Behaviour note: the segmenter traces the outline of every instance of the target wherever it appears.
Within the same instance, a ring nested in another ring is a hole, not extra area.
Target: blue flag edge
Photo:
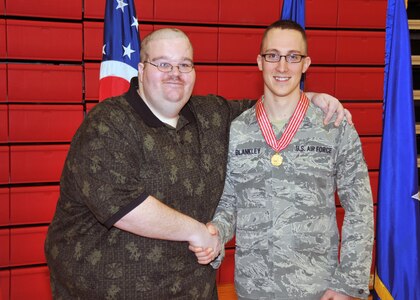
[[[417,153],[415,139],[415,119],[414,115],[410,43],[408,24],[405,7],[403,0],[388,1],[387,16],[384,91],[384,114],[379,183],[377,225],[377,244],[375,290],[382,299],[420,299],[419,284],[419,267],[418,257],[420,246],[419,226],[420,202],[411,196],[418,194],[417,165]]]

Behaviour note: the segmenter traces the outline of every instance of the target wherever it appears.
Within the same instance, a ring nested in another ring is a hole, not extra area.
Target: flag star
[[[131,26],[135,26],[138,32],[138,25],[139,27],[138,19],[133,16],[133,24],[132,22]]]
[[[106,44],[104,44],[102,48],[102,54],[105,55],[106,55],[106,50],[105,52]]]
[[[132,48],[131,50],[131,44],[130,42],[126,48],[123,44],[122,47],[124,48],[124,52],[123,56],[128,56],[130,60],[131,58],[131,54],[135,52]]]
[[[121,9],[124,14],[124,7],[128,5],[127,3],[124,3],[124,0],[116,0],[118,4],[118,7],[117,5],[116,10],[119,9]]]

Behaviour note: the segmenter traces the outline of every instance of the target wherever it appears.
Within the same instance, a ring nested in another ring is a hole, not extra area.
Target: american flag
[[[110,97],[122,94],[128,90],[130,79],[138,75],[138,64],[140,60],[140,47],[139,26],[134,3],[134,0],[106,0],[104,32],[104,42],[102,50],[102,60],[100,68],[99,100],[101,101]]]

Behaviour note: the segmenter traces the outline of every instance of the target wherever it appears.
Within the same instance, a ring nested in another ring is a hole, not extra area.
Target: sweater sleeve
[[[232,119],[233,120],[237,117],[242,113],[248,109],[254,106],[256,102],[256,100],[242,99],[244,100],[226,100],[230,107],[230,108]]]
[[[340,262],[331,281],[330,289],[358,298],[367,298],[369,294],[369,281],[372,257],[373,233],[373,205],[372,196],[368,173],[368,169],[363,154],[360,139],[354,127],[345,124],[343,128],[337,160],[336,171],[336,183],[341,204],[345,211],[345,215],[342,230],[341,241]]]
[[[229,144],[229,155],[228,159],[226,176],[224,188],[222,196],[214,215],[212,222],[218,229],[222,245],[224,245],[232,239],[235,233],[236,228],[237,204],[233,179],[231,158],[232,148],[232,139]],[[221,253],[217,260],[212,263],[212,266],[216,268],[220,266],[221,262],[224,257],[224,248]]]
[[[93,109],[89,114],[77,132],[72,142],[63,172],[63,179],[61,185],[62,192],[79,201],[81,205],[87,206],[97,219],[108,228],[112,227],[117,221],[147,198],[146,182],[138,176],[140,163],[139,158],[141,151],[140,147],[134,138],[127,113],[117,105],[115,101],[105,101]]]

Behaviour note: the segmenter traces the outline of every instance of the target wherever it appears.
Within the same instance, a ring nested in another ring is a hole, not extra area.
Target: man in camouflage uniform
[[[217,249],[218,238],[209,233],[204,223],[210,221],[222,193],[224,180],[230,122],[253,103],[249,101],[229,102],[218,96],[191,96],[195,80],[192,46],[183,32],[173,29],[162,29],[154,32],[143,40],[138,79],[134,78],[127,93],[100,103],[90,112],[73,138],[61,178],[60,196],[54,218],[49,228],[45,248],[51,279],[52,292],[55,299],[216,299],[215,270],[210,266],[199,265],[194,254],[187,249],[189,244]]]
[[[277,21],[266,29],[257,61],[264,78],[264,95],[254,107],[244,113],[232,122],[228,155],[227,175],[223,194],[212,223],[217,228],[223,244],[227,242],[236,234],[235,270],[235,287],[240,299],[337,299],[367,298],[373,239],[373,206],[367,167],[363,155],[360,140],[355,128],[344,122],[338,127],[323,124],[321,110],[309,103],[299,87],[301,76],[308,68],[311,61],[307,54],[307,44],[304,30],[294,21]],[[345,214],[341,243],[341,259],[338,261],[339,236],[336,221],[335,192],[337,188]],[[200,263],[206,264],[209,258],[203,250],[197,253]],[[219,258],[212,264],[216,267],[221,263]],[[270,131],[274,139],[270,140]]]

